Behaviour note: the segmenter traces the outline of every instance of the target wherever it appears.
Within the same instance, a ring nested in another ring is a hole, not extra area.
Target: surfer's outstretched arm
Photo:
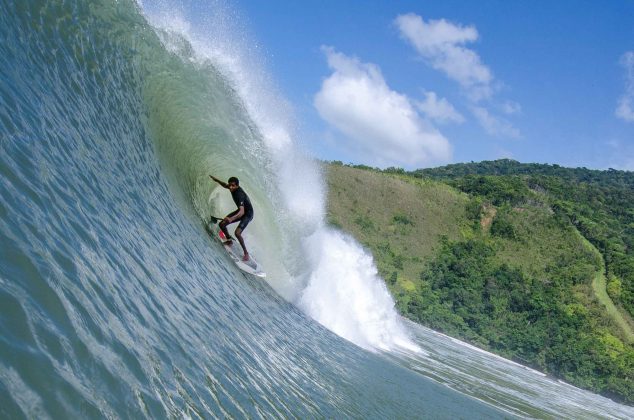
[[[229,187],[227,183],[217,178],[212,175],[209,175],[211,179],[218,183],[219,184],[223,187],[228,189]]]

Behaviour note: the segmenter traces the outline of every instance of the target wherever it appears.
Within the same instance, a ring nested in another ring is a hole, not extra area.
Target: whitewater
[[[291,107],[278,92],[252,37],[235,12],[225,3],[210,3],[205,6],[110,0],[88,1],[0,1],[0,418],[316,418],[634,418],[634,409],[578,389],[400,318],[369,253],[352,238],[325,223],[326,191],[320,164],[304,154]],[[205,221],[233,210],[230,194],[209,180],[209,173],[222,178],[237,176],[253,202],[257,214],[244,234],[250,249],[267,271],[266,282],[239,271],[204,230]]]

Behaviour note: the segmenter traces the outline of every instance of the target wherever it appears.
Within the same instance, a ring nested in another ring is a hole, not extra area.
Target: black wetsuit
[[[242,205],[244,208],[244,214],[240,219],[239,228],[243,231],[252,219],[254,215],[254,211],[252,205],[248,196],[240,186],[235,191],[231,192],[233,200],[236,205],[238,209],[228,215],[228,217],[232,217],[239,212],[239,209]]]

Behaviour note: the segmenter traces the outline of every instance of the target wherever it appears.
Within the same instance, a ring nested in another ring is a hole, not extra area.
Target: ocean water
[[[369,254],[350,237],[324,224],[324,185],[319,165],[301,153],[288,104],[278,95],[241,24],[226,4],[210,2],[202,12],[207,19],[193,19],[192,9],[161,3],[106,0],[94,1],[0,1],[0,418],[513,418],[633,418],[633,409],[569,386],[400,319]],[[256,207],[256,217],[245,233],[249,248],[268,273],[266,281],[246,275],[234,267],[218,244],[207,235],[202,224],[212,215],[221,216],[233,209],[229,194],[212,183],[207,175],[238,176]]]

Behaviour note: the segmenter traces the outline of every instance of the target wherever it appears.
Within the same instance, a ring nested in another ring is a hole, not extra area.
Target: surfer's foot
[[[229,239],[225,241],[224,240],[223,245],[227,246],[231,246],[233,242],[233,240],[231,239]]]
[[[248,253],[244,255],[242,259],[242,261],[246,262],[250,260],[250,257]]]

